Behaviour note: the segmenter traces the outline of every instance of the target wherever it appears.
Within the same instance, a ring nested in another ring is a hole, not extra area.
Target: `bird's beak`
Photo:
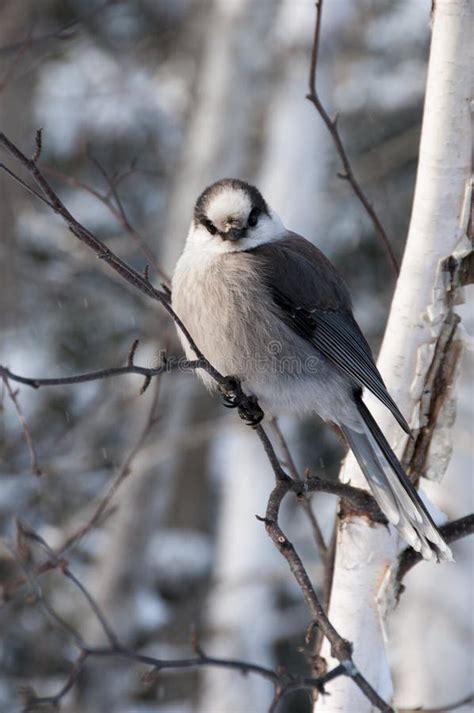
[[[229,228],[226,232],[222,233],[222,238],[225,240],[237,241],[246,236],[246,228],[240,228],[232,227],[234,228]]]

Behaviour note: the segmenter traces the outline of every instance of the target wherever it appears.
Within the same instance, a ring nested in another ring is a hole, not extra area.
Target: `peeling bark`
[[[448,462],[446,441],[453,420],[451,400],[461,347],[459,320],[454,310],[461,297],[460,286],[465,283],[471,245],[466,236],[469,220],[472,135],[469,100],[472,90],[472,47],[471,34],[473,7],[470,0],[437,0],[434,10],[433,30],[415,197],[406,249],[378,365],[391,393],[415,430],[415,441],[408,445],[388,413],[379,404],[370,403],[371,410],[400,457],[406,448],[405,460],[414,475],[427,474],[440,478]],[[343,519],[338,528],[335,568],[329,615],[334,627],[354,644],[354,662],[383,698],[390,699],[393,689],[385,649],[387,616],[394,606],[393,590],[388,584],[391,568],[396,562],[398,543],[396,534],[378,526],[370,528],[358,517]],[[329,696],[320,698],[314,708],[318,711],[370,713],[372,706],[355,688],[350,680],[341,678],[328,685]],[[364,486],[364,480],[353,457],[346,458],[341,478],[357,486]],[[326,641],[321,654],[331,659]]]

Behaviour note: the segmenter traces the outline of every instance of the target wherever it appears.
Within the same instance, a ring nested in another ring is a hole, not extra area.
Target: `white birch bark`
[[[423,420],[420,402],[428,368],[449,314],[446,296],[449,281],[441,263],[450,255],[459,255],[465,248],[466,191],[471,173],[471,134],[470,105],[472,73],[472,32],[473,6],[471,0],[436,0],[415,198],[405,254],[378,363],[380,370],[393,397],[414,428]],[[354,662],[383,697],[390,699],[392,692],[390,671],[385,651],[385,618],[391,606],[390,588],[379,589],[397,555],[398,538],[381,527],[370,527],[361,518],[346,520],[339,526],[333,587],[329,615],[332,622],[341,634],[354,643]],[[340,678],[328,686],[329,697],[319,697],[314,711],[369,713],[373,708],[349,678]],[[379,405],[371,403],[371,410],[400,457],[406,442],[390,415]],[[343,468],[342,479],[358,486],[367,487],[353,456],[349,456]],[[322,653],[332,665],[329,649],[326,641]],[[445,458],[442,469],[439,463],[432,468],[438,472],[447,466]]]
[[[390,656],[395,683],[397,708],[436,708],[461,699],[471,692],[473,673],[472,643],[474,639],[474,619],[472,615],[474,558],[473,538],[466,538],[455,545],[456,567],[449,567],[448,576],[434,563],[422,563],[413,568],[404,579],[406,589],[391,621]],[[474,372],[474,353],[466,349],[463,354],[460,376],[456,388],[458,398],[456,424],[452,435],[456,446],[445,478],[449,486],[440,493],[436,484],[428,483],[429,491],[436,489],[436,504],[449,514],[450,519],[474,512],[474,490],[472,486],[472,446],[474,427],[474,405],[472,397],[472,376]],[[472,334],[474,327],[474,311],[471,303],[462,307],[464,324]],[[461,707],[456,713],[472,713],[472,704]],[[474,294],[474,285],[470,289]]]

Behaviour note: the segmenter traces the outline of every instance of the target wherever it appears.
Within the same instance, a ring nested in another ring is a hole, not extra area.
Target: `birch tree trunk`
[[[450,567],[447,575],[434,563],[419,564],[402,580],[407,589],[391,619],[390,657],[395,685],[395,702],[397,708],[435,708],[461,699],[472,690],[473,667],[472,644],[474,640],[474,618],[472,614],[474,558],[472,538],[466,538],[455,545],[456,567]],[[456,423],[453,433],[453,440],[456,445],[445,478],[450,487],[437,494],[436,504],[449,513],[450,519],[474,511],[474,494],[472,484],[472,440],[474,421],[474,406],[472,398],[472,376],[474,372],[474,353],[466,349],[463,354],[460,374],[456,386],[458,397]],[[462,306],[463,322],[471,335],[474,330],[474,311],[471,304]],[[472,713],[472,704],[458,709],[456,713]],[[434,613],[436,617],[436,626],[432,626]]]
[[[449,461],[449,447],[445,439],[443,449],[434,448],[433,432],[426,428],[428,416],[435,406],[441,406],[452,385],[455,363],[460,352],[456,329],[458,319],[452,310],[458,296],[458,265],[468,246],[465,235],[470,201],[471,145],[470,105],[472,73],[472,24],[473,6],[471,0],[436,0],[417,179],[411,222],[403,263],[378,364],[390,392],[415,431],[415,445],[405,455],[406,465],[416,464],[417,474],[428,473],[440,478]],[[329,616],[337,630],[354,644],[354,660],[361,671],[387,701],[393,695],[390,671],[385,651],[385,620],[392,603],[390,586],[384,586],[398,551],[398,537],[381,526],[371,527],[360,518],[346,518],[340,523],[337,535],[337,551]],[[339,678],[328,686],[329,697],[319,697],[314,711],[369,713],[373,708],[348,678]],[[399,456],[403,455],[406,442],[390,415],[381,405],[371,403],[371,410]],[[341,477],[354,485],[367,487],[353,456],[346,458]],[[433,380],[433,374],[445,369],[447,363],[451,364],[448,379]],[[331,664],[329,647],[326,641],[322,653]],[[441,391],[435,389],[435,381],[442,384]],[[423,447],[416,450],[426,435]],[[440,577],[450,574],[440,570]]]

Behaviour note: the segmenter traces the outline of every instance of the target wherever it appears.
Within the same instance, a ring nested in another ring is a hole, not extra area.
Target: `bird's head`
[[[196,202],[193,219],[188,240],[195,246],[205,246],[217,252],[232,252],[247,250],[280,237],[284,231],[284,227],[276,214],[270,209],[257,188],[237,179],[223,179],[206,188]]]

